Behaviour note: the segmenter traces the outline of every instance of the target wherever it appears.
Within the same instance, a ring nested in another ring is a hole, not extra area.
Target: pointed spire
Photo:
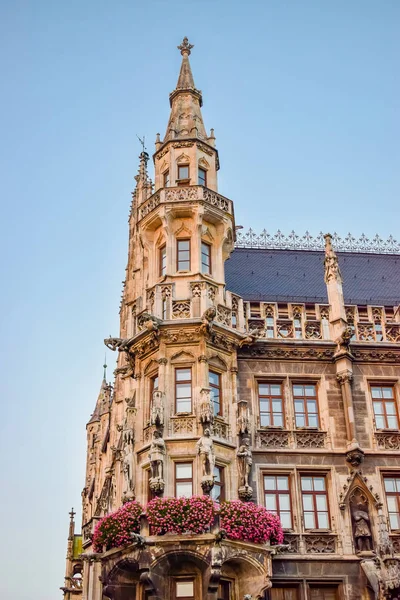
[[[105,352],[105,357],[103,367],[104,371],[103,376],[103,381],[106,382],[107,365],[106,362],[106,354]]]
[[[196,89],[189,60],[189,56],[193,47],[188,41],[186,36],[182,43],[178,48],[182,55],[182,62],[177,84],[176,88],[170,95],[171,112],[167,129],[163,142],[177,138],[196,138],[208,140],[200,108],[202,105],[202,95],[200,90]]]
[[[337,256],[332,246],[332,235],[328,233],[324,235],[325,243],[325,258],[324,262],[325,270],[325,283],[328,283],[333,280],[339,282],[337,283],[342,283],[342,278],[338,262]]]
[[[88,423],[92,423],[100,420],[100,416],[105,413],[109,411],[111,396],[111,386],[107,384],[106,379],[106,369],[107,365],[106,364],[102,365],[104,370],[103,377],[100,389],[96,403],[95,409]]]

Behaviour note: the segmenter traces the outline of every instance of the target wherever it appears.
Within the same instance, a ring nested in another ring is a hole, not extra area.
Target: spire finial
[[[188,38],[185,36],[183,39],[182,43],[177,47],[180,51],[182,56],[187,55],[188,57],[191,53],[191,49],[195,46],[188,42]]]
[[[74,511],[73,506],[70,513],[69,511],[70,521],[72,522],[76,513]]]
[[[105,352],[105,357],[103,366],[104,372],[103,378],[106,382],[106,372],[107,368],[106,359],[106,354]]]

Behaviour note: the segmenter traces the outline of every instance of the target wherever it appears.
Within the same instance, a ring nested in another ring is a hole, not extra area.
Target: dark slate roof
[[[320,251],[236,248],[225,265],[226,286],[228,290],[239,295],[249,301],[294,302],[327,303],[327,293],[324,281],[324,252]],[[346,304],[395,306],[400,303],[400,255],[343,252],[337,254],[343,278],[343,286]]]

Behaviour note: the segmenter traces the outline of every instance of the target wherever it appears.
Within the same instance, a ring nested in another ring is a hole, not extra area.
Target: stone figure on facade
[[[160,431],[156,430],[153,433],[153,439],[150,447],[149,454],[150,466],[151,470],[150,487],[155,494],[161,494],[164,490],[164,485],[165,485],[163,477],[164,463],[164,459],[166,452],[166,447]]]
[[[354,333],[351,327],[346,326],[340,336],[334,341],[337,345],[336,351],[336,355],[344,353],[350,353],[350,342],[352,337]]]
[[[204,424],[212,424],[214,420],[214,415],[213,404],[211,398],[211,392],[210,388],[203,388],[200,392],[201,399],[200,402],[200,422]]]
[[[251,500],[253,490],[249,484],[249,482],[252,466],[252,452],[250,448],[250,442],[249,438],[243,438],[240,446],[237,452],[237,458],[239,481],[239,491],[238,489],[239,497],[243,500]]]
[[[164,424],[164,396],[163,392],[157,390],[152,393],[150,416],[150,425],[163,426]]]
[[[342,282],[342,278],[338,262],[337,256],[332,246],[332,237],[330,233],[324,235],[325,243],[325,258],[324,262],[325,272],[325,283],[328,283],[332,281]]]
[[[370,527],[370,519],[366,505],[359,501],[356,503],[352,504],[351,513],[353,522],[353,526],[356,550],[357,552],[372,551],[372,535]]]
[[[213,476],[215,464],[215,457],[213,443],[211,436],[211,431],[207,428],[204,432],[203,436],[199,439],[196,445],[196,449],[197,453],[200,457],[202,468],[202,476],[201,485],[204,493],[208,494],[211,490],[214,484],[214,478]]]
[[[212,324],[216,316],[216,310],[215,306],[212,306],[205,311],[202,316],[202,324],[200,327],[201,332],[204,334],[211,334],[212,328]]]
[[[127,502],[135,498],[135,462],[134,447],[133,443],[125,444],[123,451],[123,461],[122,465],[124,477],[123,502]]]
[[[237,425],[238,435],[245,434],[249,432],[250,424],[250,415],[247,401],[243,400],[239,400],[237,408]]]

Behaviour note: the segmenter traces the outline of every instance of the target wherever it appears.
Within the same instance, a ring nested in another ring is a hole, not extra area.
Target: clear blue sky
[[[219,190],[235,201],[237,224],[261,230],[332,231],[399,236],[399,100],[400,4],[397,0],[267,0],[239,2],[232,0],[105,1],[3,0],[0,8],[1,118],[2,292],[0,299],[3,324],[1,450],[3,492],[0,496],[2,527],[0,592],[10,600],[61,599],[69,508],[79,506],[85,466],[85,425],[93,408],[101,380],[104,352],[103,337],[118,334],[118,306],[126,261],[128,213],[140,148],[135,134],[146,135],[151,153],[156,132],[164,134],[169,113],[168,93],[175,87],[181,58],[176,48],[185,34],[195,46],[191,59],[196,84],[204,93],[203,115],[207,129],[214,126],[221,160]],[[111,354],[109,374],[115,368]]]

